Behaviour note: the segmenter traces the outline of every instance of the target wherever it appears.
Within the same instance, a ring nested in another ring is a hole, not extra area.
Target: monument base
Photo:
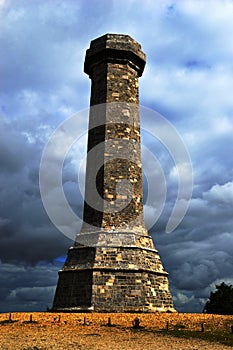
[[[117,233],[108,235],[108,246],[103,246],[107,234],[100,232],[96,241],[96,246],[86,246],[76,243],[74,247],[70,248],[68,254],[67,259],[61,271],[59,271],[59,279],[53,305],[52,311],[61,312],[175,312],[168,282],[168,274],[164,269],[157,251],[154,248],[152,239],[148,236],[141,236],[131,233],[127,233],[127,238],[131,237],[128,242],[128,246],[114,246],[113,243],[122,242],[120,235],[125,233]],[[143,247],[139,242],[147,243],[149,247]]]

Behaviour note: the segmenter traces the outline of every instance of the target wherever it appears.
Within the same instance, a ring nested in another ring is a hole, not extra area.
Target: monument
[[[101,312],[173,312],[174,308],[168,281],[168,274],[164,269],[157,251],[144,223],[143,211],[139,105],[138,86],[138,78],[143,74],[146,58],[139,44],[128,35],[107,34],[92,41],[86,55],[84,66],[84,70],[89,76],[92,82],[91,90],[86,178],[83,226],[73,245],[69,250],[65,264],[59,272],[59,278],[53,304],[52,311],[67,312],[86,312],[90,311]]]

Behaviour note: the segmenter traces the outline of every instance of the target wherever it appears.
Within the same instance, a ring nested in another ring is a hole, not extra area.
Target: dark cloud
[[[55,291],[56,277],[57,266],[46,264],[47,265],[39,264],[32,267],[19,264],[15,264],[3,263],[0,264],[1,280],[0,298],[1,298],[0,308],[1,312],[5,312],[9,311],[9,305],[11,310],[20,311],[35,311],[33,310],[45,311],[47,306],[49,307]]]
[[[156,156],[165,177],[167,189],[166,203],[161,216],[150,231],[169,276],[176,306],[181,311],[201,311],[206,299],[216,283],[223,281],[232,283],[233,258],[232,253],[233,162],[232,157],[232,93],[233,87],[232,60],[233,49],[232,44],[233,28],[231,15],[233,6],[231,1],[213,2],[210,12],[208,3],[189,0],[184,2],[160,1],[145,1],[142,6],[139,0],[126,1],[39,1],[35,2],[2,0],[0,6],[1,28],[0,35],[1,55],[0,64],[1,84],[0,99],[0,260],[1,287],[0,292],[0,311],[43,310],[51,304],[57,279],[57,272],[72,241],[60,233],[49,220],[42,203],[39,190],[39,168],[42,152],[51,134],[62,121],[89,105],[90,81],[83,71],[84,54],[91,40],[107,32],[124,33],[132,36],[141,43],[147,55],[147,63],[140,85],[141,104],[158,111],[171,121],[183,138],[192,159],[194,178],[194,192],[187,215],[174,233],[163,234],[177,196],[178,181],[174,162],[159,141],[142,134],[142,141]],[[86,139],[82,139],[79,145],[69,154],[63,170],[63,180],[65,195],[75,212],[82,218],[82,196],[77,184],[78,167],[85,153]],[[162,187],[158,188],[159,168],[155,167],[150,171],[154,178],[153,189],[157,195],[152,205],[158,205],[163,197]],[[154,222],[155,208],[147,204],[145,216],[148,223]],[[59,204],[56,209],[65,225],[73,224],[66,222]],[[144,168],[150,168],[149,158],[143,158]],[[80,126],[84,127],[84,120],[80,118]],[[152,134],[156,131],[151,122]],[[80,169],[83,176],[85,164]]]
[[[202,198],[196,199],[192,199],[189,211],[178,229],[170,235],[158,234],[154,236],[155,241],[167,269],[169,271],[171,284],[175,287],[177,293],[181,293],[185,296],[191,295],[193,297],[191,305],[193,306],[185,311],[191,310],[194,305],[199,305],[199,312],[201,306],[209,295],[215,284],[222,280],[232,282],[233,259],[232,254],[233,237],[232,230],[233,219],[232,218],[232,193],[231,189],[232,183],[229,183],[222,186],[218,185],[213,186],[208,192],[203,193]],[[182,300],[176,299],[177,305],[180,311],[185,310],[186,305],[191,300],[181,297]],[[161,225],[156,228],[157,233],[164,231],[164,227]],[[167,217],[168,213],[166,213],[165,218]]]

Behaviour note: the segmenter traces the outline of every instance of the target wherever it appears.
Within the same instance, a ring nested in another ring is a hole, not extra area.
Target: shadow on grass
[[[16,322],[18,322],[18,320],[14,320],[9,319],[5,320],[0,321],[0,325],[5,325],[12,324]]]
[[[30,320],[28,321],[24,321],[21,323],[26,324],[38,324],[39,322],[38,321]]]
[[[232,333],[222,332],[216,332],[212,333],[207,331],[205,332],[186,330],[179,328],[178,330],[177,328],[172,330],[155,330],[147,328],[141,327],[137,329],[133,328],[131,328],[132,333],[133,332],[147,332],[155,334],[159,334],[166,335],[174,337],[189,339],[196,339],[203,340],[211,342],[220,343],[229,346],[233,347],[233,335]]]

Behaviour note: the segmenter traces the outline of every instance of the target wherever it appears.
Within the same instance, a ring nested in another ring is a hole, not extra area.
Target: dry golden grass
[[[199,339],[204,335],[206,336],[211,335],[213,340],[216,333],[216,339],[221,340],[217,335],[226,335],[231,338],[231,325],[233,325],[233,316],[227,316],[200,314],[181,314],[177,313],[173,314],[121,314],[110,314],[92,313],[88,314],[80,313],[22,313],[0,314],[0,349],[9,350],[13,349],[32,350],[61,349],[65,350],[72,349],[123,349],[143,349],[147,350],[154,349],[186,349],[229,349],[229,346],[215,342],[209,342]],[[135,329],[132,326],[132,322],[137,316],[140,320],[140,326],[143,328]],[[201,333],[201,325],[204,324],[205,333]],[[111,328],[108,324],[110,317],[111,323]],[[168,324],[169,331],[164,331],[167,327]]]

